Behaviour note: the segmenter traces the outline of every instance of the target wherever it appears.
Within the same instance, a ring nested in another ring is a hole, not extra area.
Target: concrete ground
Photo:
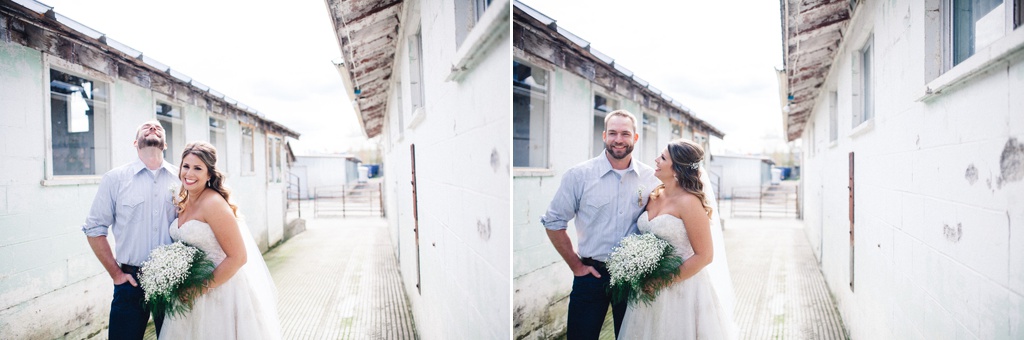
[[[283,243],[264,255],[278,290],[278,310],[284,339],[418,339],[390,240],[386,220],[377,217],[322,218],[314,220],[304,205],[303,216],[307,218],[306,231]],[[152,323],[147,333],[147,339],[155,339]]]
[[[803,230],[803,222],[795,219],[767,218],[733,218],[725,220],[725,232],[726,250],[736,298],[734,319],[739,329],[738,339],[849,339],[846,329],[824,280]],[[615,340],[609,311],[600,340]],[[721,216],[729,216],[729,202],[724,200],[721,204]]]

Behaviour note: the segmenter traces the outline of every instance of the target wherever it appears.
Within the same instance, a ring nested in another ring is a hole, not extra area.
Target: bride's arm
[[[247,260],[245,247],[234,215],[230,207],[224,199],[218,196],[219,199],[209,200],[216,202],[208,206],[206,221],[210,226],[219,244],[227,256],[215,269],[213,273],[213,279],[208,283],[208,288],[214,288],[226,282],[245,264]]]
[[[679,282],[688,279],[712,262],[713,258],[713,246],[710,228],[710,222],[707,213],[697,197],[687,195],[683,200],[681,218],[683,220],[690,243],[694,251],[694,255],[684,261],[684,263],[679,267],[680,271],[672,282]]]

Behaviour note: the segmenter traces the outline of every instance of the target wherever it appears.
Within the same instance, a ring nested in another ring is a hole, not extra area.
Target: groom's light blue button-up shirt
[[[660,182],[654,175],[653,169],[649,166],[639,162],[634,158],[625,172],[621,175],[614,171],[605,153],[571,168],[562,177],[561,185],[553,198],[547,211],[541,218],[542,223],[548,230],[563,230],[567,228],[568,221],[573,219],[577,234],[578,252],[579,257],[589,257],[599,261],[607,261],[610,253],[623,237],[637,232],[637,219],[644,210],[650,193]]]
[[[181,184],[172,165],[165,161],[155,173],[147,169],[140,158],[135,161],[109,171],[103,176],[82,231],[89,237],[106,236],[111,228],[115,242],[115,258],[118,263],[139,266],[148,259],[150,251],[158,246],[171,243],[169,232],[169,226],[177,215],[172,199]]]

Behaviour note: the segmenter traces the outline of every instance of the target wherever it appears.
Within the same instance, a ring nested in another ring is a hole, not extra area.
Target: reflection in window
[[[94,175],[101,174],[109,169],[109,148],[104,140],[109,137],[107,97],[106,85],[84,78],[50,69],[50,118],[53,176],[78,175]]]
[[[649,114],[643,114],[642,117],[643,121],[641,134],[642,138],[642,148],[643,152],[642,157],[642,161],[646,162],[651,161],[659,155],[663,146],[657,144],[657,117]]]
[[[254,161],[253,128],[248,126],[242,126],[241,130],[242,132],[242,152],[241,157],[242,173],[254,173],[255,171]]]
[[[226,144],[226,124],[224,120],[215,118],[209,118],[209,122],[210,134],[209,138],[210,144],[214,146],[217,150],[218,157],[216,166],[223,172],[227,173],[227,158],[226,153],[227,149]]]
[[[180,164],[180,154],[184,148],[184,140],[181,115],[179,109],[169,104],[161,102],[157,102],[156,109],[157,120],[161,123],[165,131],[164,135],[165,137],[166,148],[163,153],[164,159],[170,163],[175,165]]]
[[[544,70],[514,59],[513,64],[513,166],[519,167],[547,168],[548,131],[548,94],[547,89],[548,83],[547,74]]]
[[[978,50],[987,46],[1005,34],[1006,14],[1002,0],[952,0],[952,37],[953,65],[956,65],[971,56]]]
[[[593,149],[590,156],[593,157],[604,152],[605,146],[603,139],[603,133],[605,130],[604,121],[607,114],[618,108],[618,102],[599,94],[594,94],[593,111],[594,115],[593,120]]]

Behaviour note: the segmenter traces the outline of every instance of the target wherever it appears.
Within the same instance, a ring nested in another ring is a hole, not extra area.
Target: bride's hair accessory
[[[698,169],[699,165],[699,162],[695,162],[690,164],[689,163],[688,167],[694,170]]]

